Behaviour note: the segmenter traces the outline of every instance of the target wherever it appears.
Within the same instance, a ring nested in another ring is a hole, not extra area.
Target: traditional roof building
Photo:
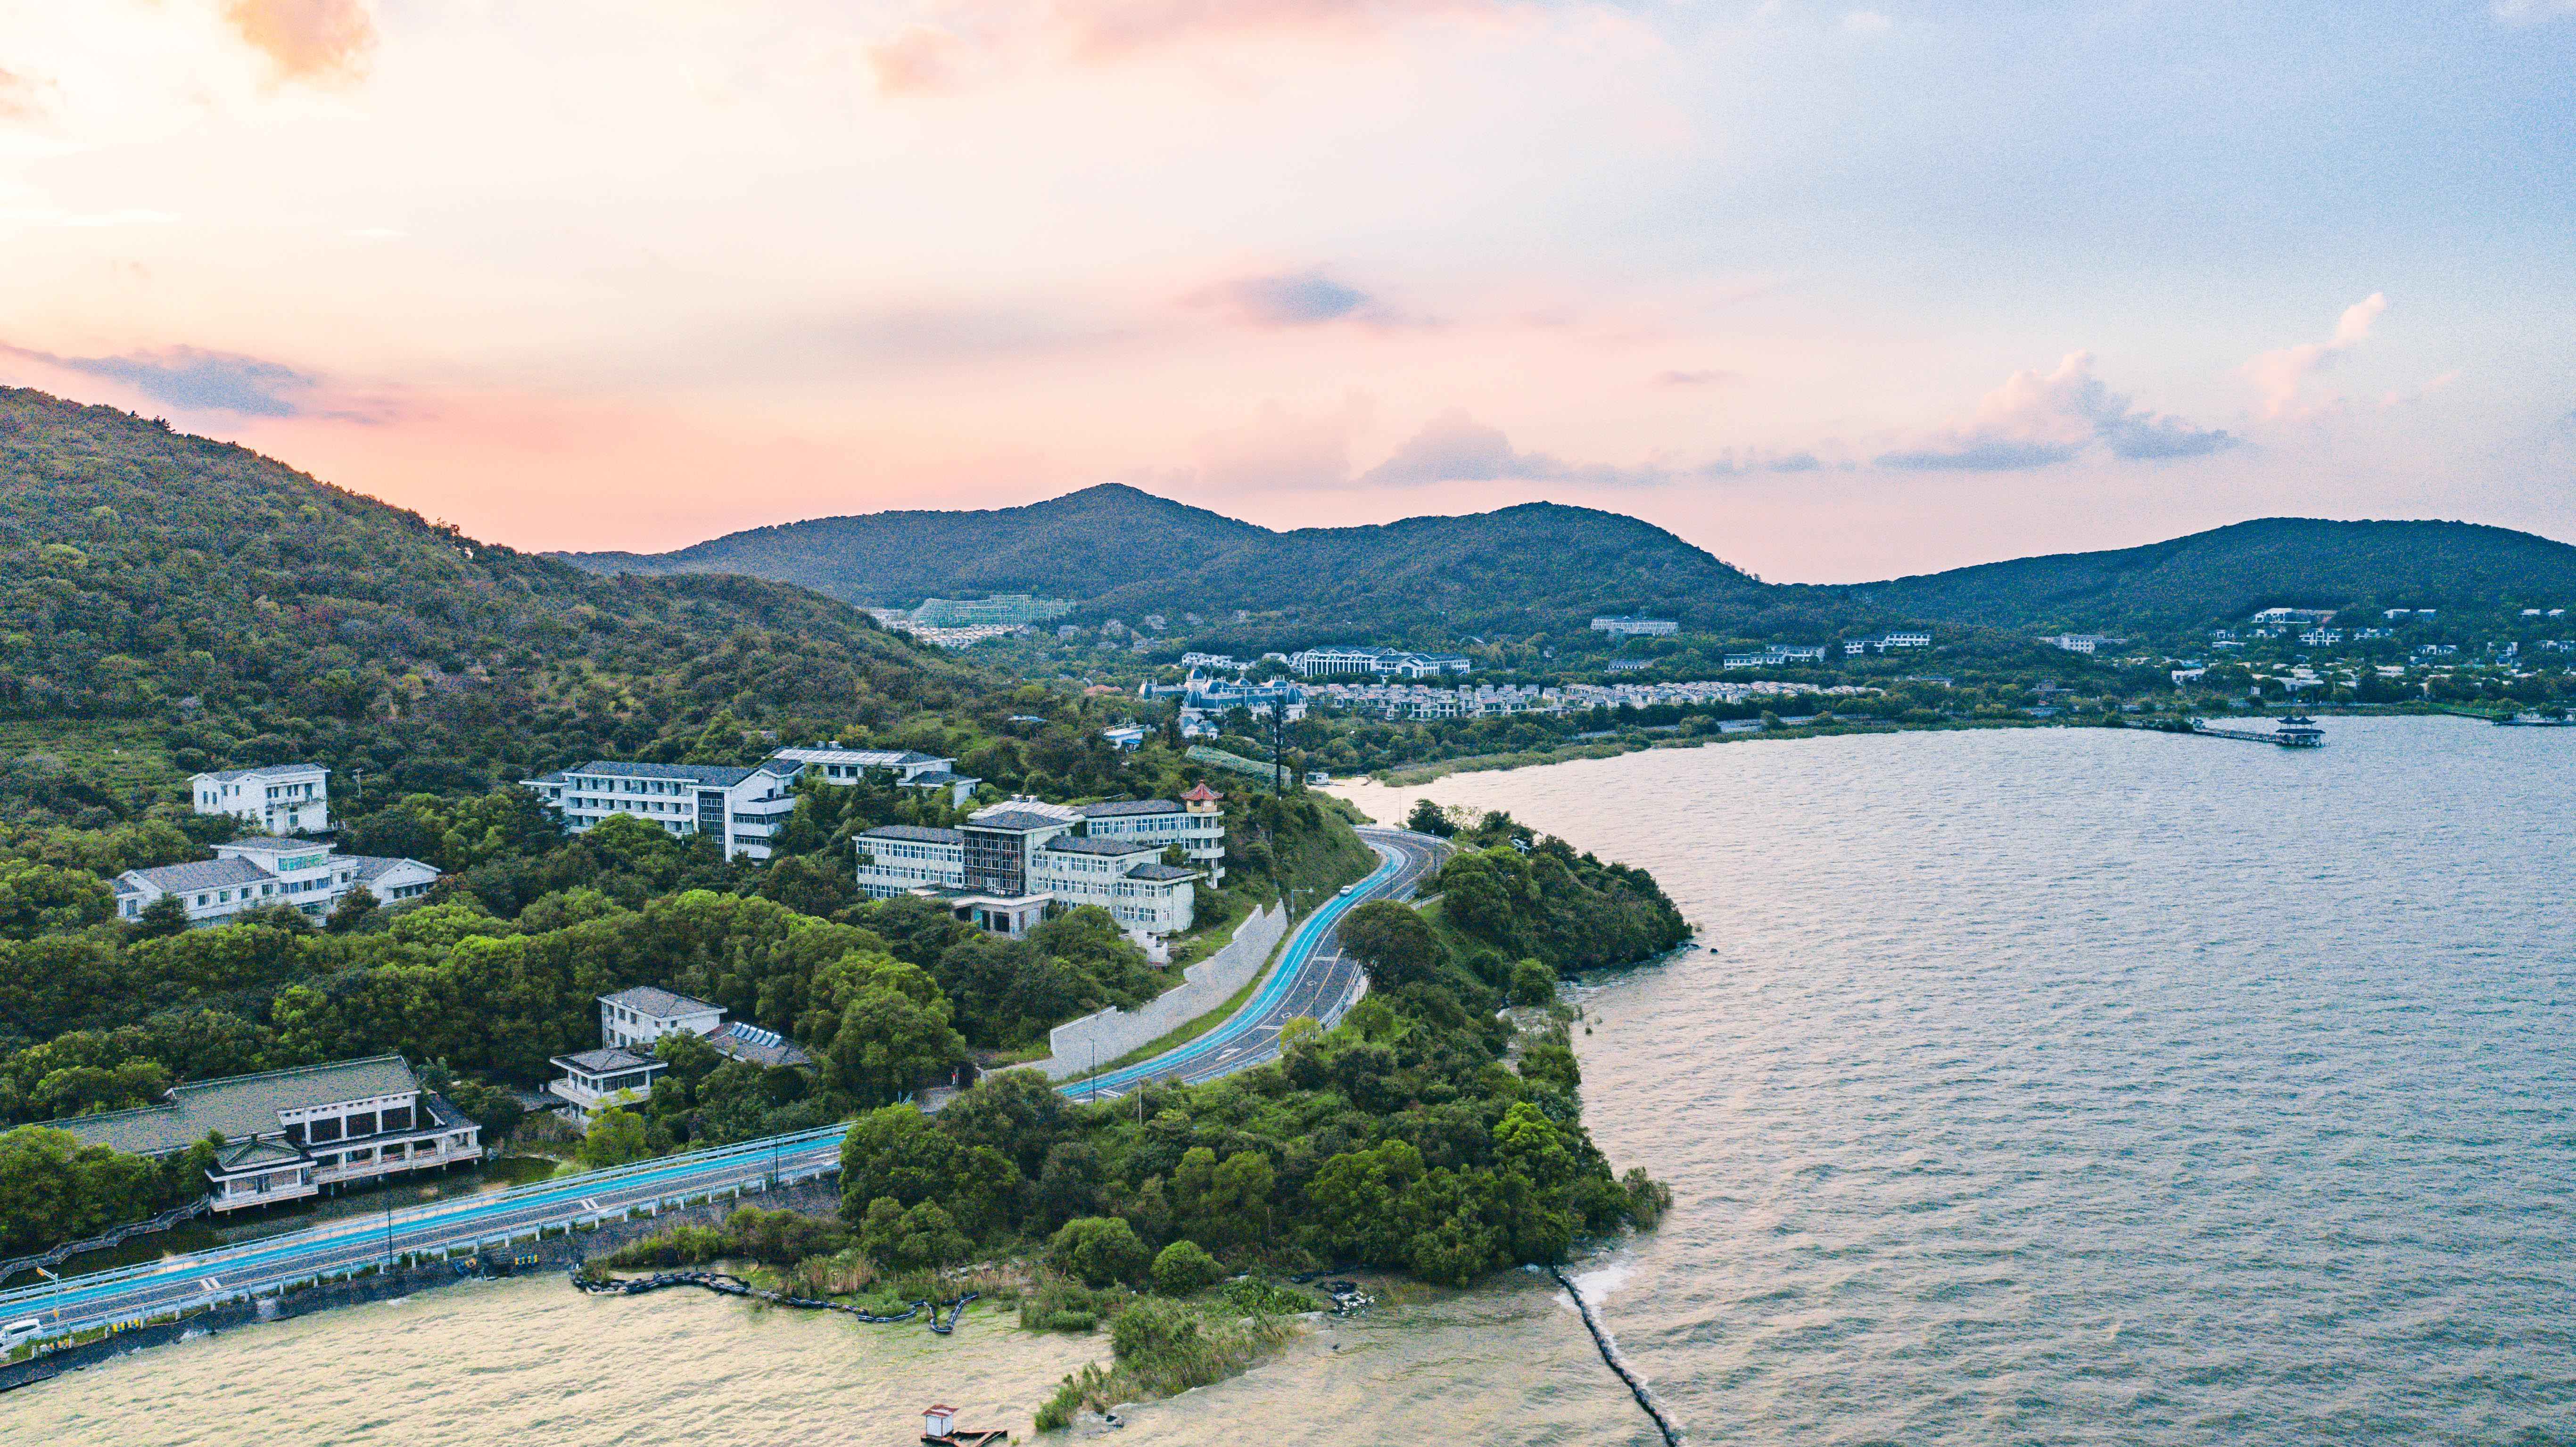
[[[174,1156],[214,1136],[224,1141],[207,1173],[211,1209],[222,1212],[335,1192],[344,1184],[480,1160],[479,1126],[433,1092],[424,1091],[403,1056],[382,1056],[173,1086],[161,1103],[51,1123],[86,1143],[152,1157]]]

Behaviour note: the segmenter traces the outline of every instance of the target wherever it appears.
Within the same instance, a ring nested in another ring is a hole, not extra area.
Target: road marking
[[[220,1289],[220,1282],[214,1277],[201,1278],[200,1285],[205,1289],[211,1291]]]

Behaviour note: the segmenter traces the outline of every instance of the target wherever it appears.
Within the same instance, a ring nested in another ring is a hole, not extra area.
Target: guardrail
[[[584,1207],[583,1201],[660,1177],[686,1181],[732,1162],[776,1162],[781,1184],[837,1171],[838,1160],[789,1162],[782,1157],[838,1143],[848,1126],[832,1125],[781,1136],[606,1168],[386,1215],[351,1217],[291,1234],[0,1293],[0,1315],[45,1308],[68,1293],[91,1295],[104,1288],[166,1280],[218,1280],[250,1266],[250,1277],[136,1313],[104,1312],[50,1322],[41,1337],[132,1324],[373,1269],[375,1261],[335,1263],[311,1270],[259,1270],[264,1260],[290,1261],[302,1254],[387,1239],[393,1257],[442,1253],[628,1214],[767,1185],[767,1171],[722,1183],[682,1184],[679,1189],[612,1207]],[[495,1229],[491,1218],[545,1205],[575,1208]]]
[[[0,1262],[0,1282],[28,1268],[48,1268],[74,1255],[115,1246],[135,1236],[163,1231],[208,1211],[211,1203],[202,1196],[196,1201],[165,1211],[143,1221],[131,1223],[84,1240],[63,1243],[48,1250]]]

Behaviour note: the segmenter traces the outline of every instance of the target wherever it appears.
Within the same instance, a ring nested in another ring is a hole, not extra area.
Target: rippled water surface
[[[2575,907],[2567,896],[2576,736],[2442,721],[2334,721],[2322,752],[2079,729],[1740,743],[1443,781],[1424,791],[1355,791],[1383,819],[1414,797],[1502,808],[1601,854],[1650,867],[1701,931],[1699,946],[1662,964],[1581,984],[1588,1118],[1615,1164],[1646,1164],[1677,1196],[1665,1228],[1586,1263],[1584,1281],[1626,1351],[1700,1443],[2364,1443],[2576,1441],[2576,1123]],[[1020,1428],[1048,1383],[1105,1343],[1023,1336],[976,1316],[952,1343],[679,1295],[606,1302],[538,1280],[471,1287],[184,1344],[0,1398],[0,1440],[76,1443],[315,1442],[908,1442],[925,1391]],[[1549,1282],[1519,1272],[1467,1293],[1405,1292],[1372,1319],[1326,1327],[1252,1375],[1133,1413],[1122,1443],[1655,1442]]]

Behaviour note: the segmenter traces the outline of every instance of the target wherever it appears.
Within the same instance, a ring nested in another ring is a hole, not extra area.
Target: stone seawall
[[[0,1393],[137,1351],[194,1336],[263,1322],[291,1319],[338,1307],[401,1298],[475,1278],[460,1276],[451,1264],[441,1262],[379,1275],[326,1282],[279,1295],[226,1303],[172,1322],[133,1328],[106,1338],[63,1348],[18,1362],[0,1363]],[[786,1184],[775,1191],[750,1193],[662,1211],[659,1215],[618,1221],[511,1247],[512,1254],[534,1251],[539,1263],[526,1274],[561,1272],[577,1259],[603,1254],[679,1225],[714,1226],[742,1206],[795,1209],[819,1216],[836,1215],[839,1205],[837,1180],[825,1179]]]
[[[1051,1058],[1032,1063],[1054,1081],[1104,1065],[1175,1030],[1224,1004],[1258,974],[1287,931],[1288,917],[1284,906],[1274,905],[1246,919],[1226,946],[1184,971],[1184,982],[1130,1013],[1114,1007],[1055,1027],[1050,1033]]]

